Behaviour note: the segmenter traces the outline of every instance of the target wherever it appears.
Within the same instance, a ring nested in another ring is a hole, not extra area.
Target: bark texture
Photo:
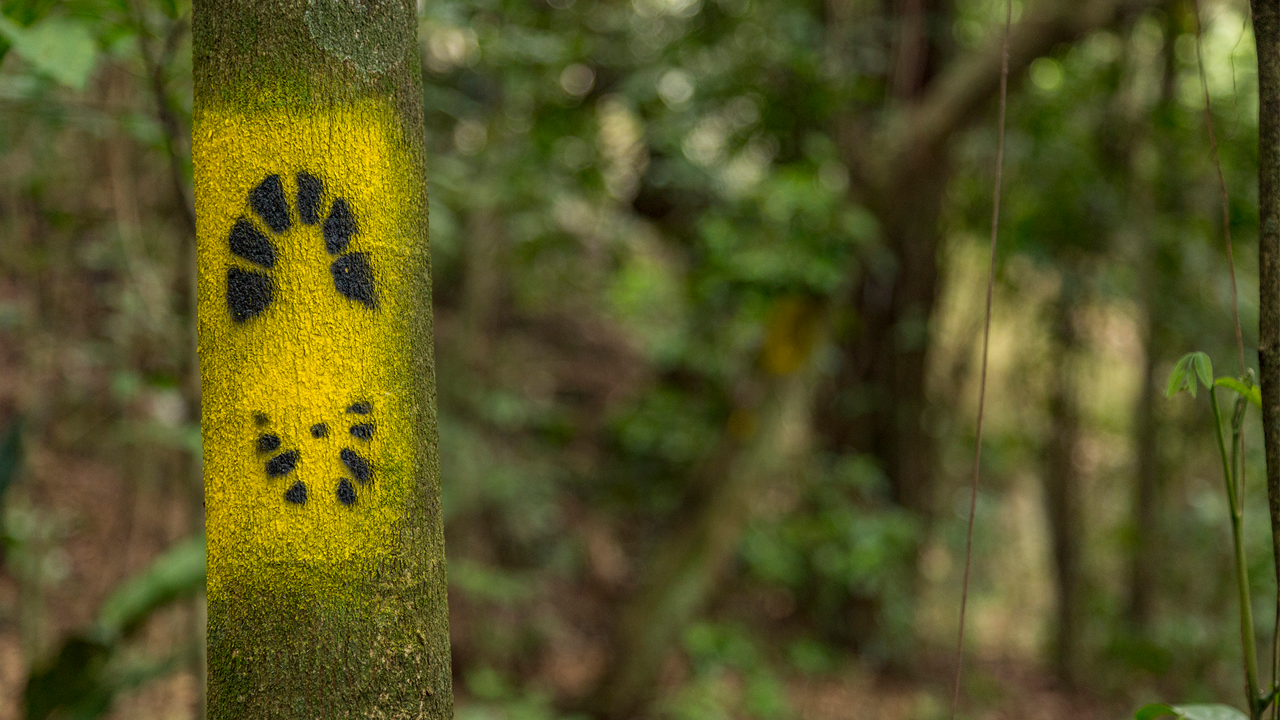
[[[1259,362],[1267,480],[1277,578],[1280,578],[1280,4],[1273,0],[1253,0],[1251,4],[1258,60],[1259,104],[1259,324]]]
[[[440,511],[425,168],[415,4],[407,0],[374,0],[360,4],[328,0],[196,0],[193,10],[194,114],[193,137],[198,274],[197,287],[209,558],[208,715],[212,718],[450,718],[452,703],[443,529]]]

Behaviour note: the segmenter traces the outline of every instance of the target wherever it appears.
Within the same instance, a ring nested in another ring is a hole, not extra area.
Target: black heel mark
[[[300,505],[305,503],[307,499],[307,492],[305,484],[301,481],[297,481],[284,493],[284,499],[291,503]]]
[[[289,209],[286,201],[280,176],[273,174],[264,179],[261,183],[250,191],[249,198],[250,205],[253,209],[274,232],[282,233],[290,227]]]
[[[319,179],[304,171],[298,173],[296,177],[297,183],[297,197],[299,214],[303,223],[307,225],[314,225],[318,220],[323,191],[323,187]]]
[[[338,484],[336,491],[337,498],[344,505],[349,506],[355,503],[357,498],[355,491],[349,480],[342,478]]]
[[[263,312],[272,301],[274,290],[274,281],[267,275],[230,266],[227,275],[227,300],[229,309],[234,321],[240,323]]]

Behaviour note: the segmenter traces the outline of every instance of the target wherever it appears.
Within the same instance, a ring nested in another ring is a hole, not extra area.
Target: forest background
[[[457,711],[460,718],[943,718],[948,708],[973,448],[1003,0],[433,0],[418,7],[427,136],[442,467]],[[1150,699],[1234,701],[1242,684],[1228,519],[1204,400],[1162,397],[1174,361],[1195,349],[1232,368],[1231,288],[1197,60],[1202,56],[1227,186],[1246,349],[1257,367],[1257,85],[1248,6],[1239,0],[1203,0],[1202,52],[1192,3],[1181,0],[1015,1],[1005,180],[962,716],[978,718],[1119,718]],[[190,4],[181,0],[4,0],[0,11],[0,449],[0,720],[22,717],[26,683],[97,626],[122,587],[156,580],[146,569],[202,532],[197,383],[191,312],[192,273]],[[201,717],[203,600],[172,586],[173,599],[130,628],[93,680],[110,718]],[[1246,526],[1259,648],[1270,647],[1275,593],[1256,415],[1249,424]]]

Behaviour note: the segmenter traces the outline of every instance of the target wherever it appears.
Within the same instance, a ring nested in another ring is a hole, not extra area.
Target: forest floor
[[[160,482],[139,484],[103,462],[42,453],[37,449],[30,454],[20,487],[11,499],[10,517],[23,517],[29,544],[19,557],[11,554],[0,574],[0,720],[18,720],[26,669],[24,657],[50,653],[67,635],[91,624],[95,610],[117,582],[144,567],[157,552],[181,536],[188,524],[182,490]],[[784,678],[795,717],[816,720],[927,720],[946,717],[949,701],[950,659],[942,655],[921,665],[911,678],[846,667],[826,675]],[[1086,720],[1124,717],[1124,710],[1081,692],[1063,692],[1045,671],[1026,660],[974,658],[966,666],[967,717],[986,720]],[[195,673],[187,669],[120,697],[109,717],[121,720],[166,720],[191,717],[199,698]],[[159,657],[191,642],[200,621],[196,604],[189,602],[157,614],[142,630],[138,645]],[[538,674],[574,672],[573,665],[604,652],[550,643]],[[463,708],[469,700],[460,692],[458,705]]]

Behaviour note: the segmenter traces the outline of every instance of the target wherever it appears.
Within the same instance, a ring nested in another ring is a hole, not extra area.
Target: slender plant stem
[[[975,446],[971,483],[971,495],[967,525],[965,557],[958,633],[955,657],[955,668],[950,718],[955,720],[959,700],[966,610],[971,570],[972,548],[982,444],[989,343],[992,308],[1001,193],[1007,96],[1010,37],[1012,14],[1012,0],[1007,0],[1002,50],[997,146],[990,242],[990,256],[986,300]]]
[[[1246,680],[1247,703],[1251,718],[1258,720],[1264,708],[1259,702],[1257,657],[1245,551],[1243,542],[1242,485],[1238,471],[1239,465],[1240,432],[1239,423],[1233,423],[1232,449],[1229,456],[1222,426],[1222,420],[1216,397],[1216,389],[1210,388],[1210,401],[1214,418],[1215,430],[1224,470],[1224,476],[1230,508],[1231,525],[1240,615],[1241,631]]]

